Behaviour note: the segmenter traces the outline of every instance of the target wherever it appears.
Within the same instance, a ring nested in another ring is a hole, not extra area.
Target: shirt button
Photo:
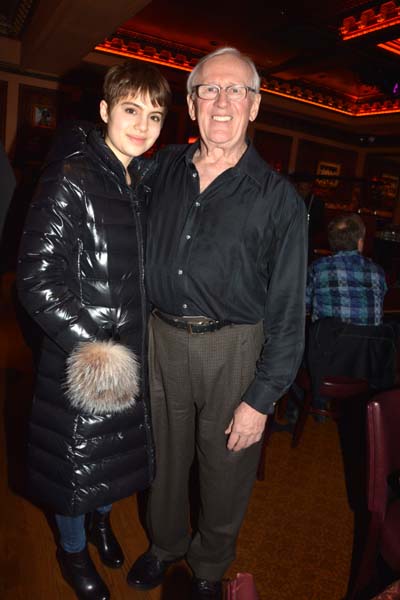
[[[191,235],[189,234],[187,234],[186,237],[187,240],[190,240],[191,239]]]
[[[192,174],[192,177],[195,178],[197,177],[197,172],[194,171]]]
[[[200,202],[196,201],[195,204],[196,207],[200,207]]]
[[[185,309],[189,308],[187,307],[189,306],[185,303],[181,306]]]
[[[178,270],[178,275],[182,275],[183,274],[183,270],[181,269]]]

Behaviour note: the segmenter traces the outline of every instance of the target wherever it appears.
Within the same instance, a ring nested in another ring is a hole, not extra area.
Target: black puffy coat
[[[144,286],[143,241],[143,214],[145,193],[144,174],[148,168],[138,159],[129,167],[134,185],[127,186],[123,166],[104,142],[100,133],[94,129],[88,133],[83,127],[75,126],[73,133],[61,139],[61,157],[54,152],[41,178],[25,224],[21,245],[17,281],[20,300],[44,333],[38,364],[38,374],[30,426],[28,470],[30,495],[34,501],[44,504],[59,514],[75,516],[113,502],[148,486],[152,478],[154,458],[145,395],[145,336],[147,316]],[[84,414],[72,408],[65,394],[65,361],[78,342],[100,340],[114,338],[134,351],[141,364],[141,393],[135,406],[117,414],[110,413],[99,415]]]

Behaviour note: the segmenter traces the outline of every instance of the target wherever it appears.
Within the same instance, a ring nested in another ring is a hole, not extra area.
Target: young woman
[[[110,68],[105,78],[100,113],[106,131],[76,126],[52,152],[40,181],[25,225],[21,246],[17,281],[21,302],[44,333],[38,365],[38,375],[30,427],[29,454],[29,492],[33,500],[54,511],[60,535],[57,557],[64,577],[81,600],[105,600],[110,597],[108,589],[98,574],[87,550],[87,539],[98,548],[102,562],[111,567],[120,567],[125,559],[110,526],[110,510],[113,502],[148,486],[152,478],[153,454],[146,405],[145,335],[147,316],[143,266],[145,197],[148,189],[145,183],[151,164],[137,158],[151,147],[158,138],[170,99],[169,84],[153,65],[128,63]],[[85,517],[90,516],[89,530],[85,530]]]

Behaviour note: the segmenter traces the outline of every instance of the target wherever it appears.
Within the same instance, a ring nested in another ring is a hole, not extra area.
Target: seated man
[[[311,321],[332,317],[337,318],[344,322],[360,325],[378,325],[382,323],[383,311],[383,302],[387,287],[383,269],[372,261],[362,255],[365,235],[365,226],[361,218],[356,214],[337,216],[328,224],[328,239],[330,247],[334,254],[314,261],[308,268],[308,273],[306,297],[307,309],[311,316]]]
[[[396,354],[395,333],[391,324],[382,324],[384,296],[387,290],[384,271],[381,267],[362,255],[365,235],[365,226],[361,218],[355,213],[336,217],[328,224],[328,239],[333,255],[318,259],[309,265],[306,298],[307,309],[311,317],[307,355],[307,359],[313,386],[315,405],[321,405],[321,399],[317,396],[323,375],[341,375],[367,379],[373,389],[386,389],[394,385]]]

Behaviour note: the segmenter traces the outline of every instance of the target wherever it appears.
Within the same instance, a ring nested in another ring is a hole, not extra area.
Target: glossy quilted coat
[[[153,458],[149,421],[146,408],[145,353],[146,300],[144,293],[143,240],[145,195],[144,174],[147,168],[138,160],[130,168],[134,184],[128,187],[122,165],[108,148],[97,130],[75,125],[70,132],[62,137],[51,154],[40,181],[27,218],[21,243],[17,281],[20,300],[44,335],[38,360],[38,374],[30,426],[29,449],[29,493],[33,500],[60,514],[77,515],[118,500],[146,487],[152,478]],[[72,409],[65,394],[65,360],[78,342],[111,338],[127,345],[139,358],[141,370],[141,391],[135,406],[117,414],[90,415]]]

